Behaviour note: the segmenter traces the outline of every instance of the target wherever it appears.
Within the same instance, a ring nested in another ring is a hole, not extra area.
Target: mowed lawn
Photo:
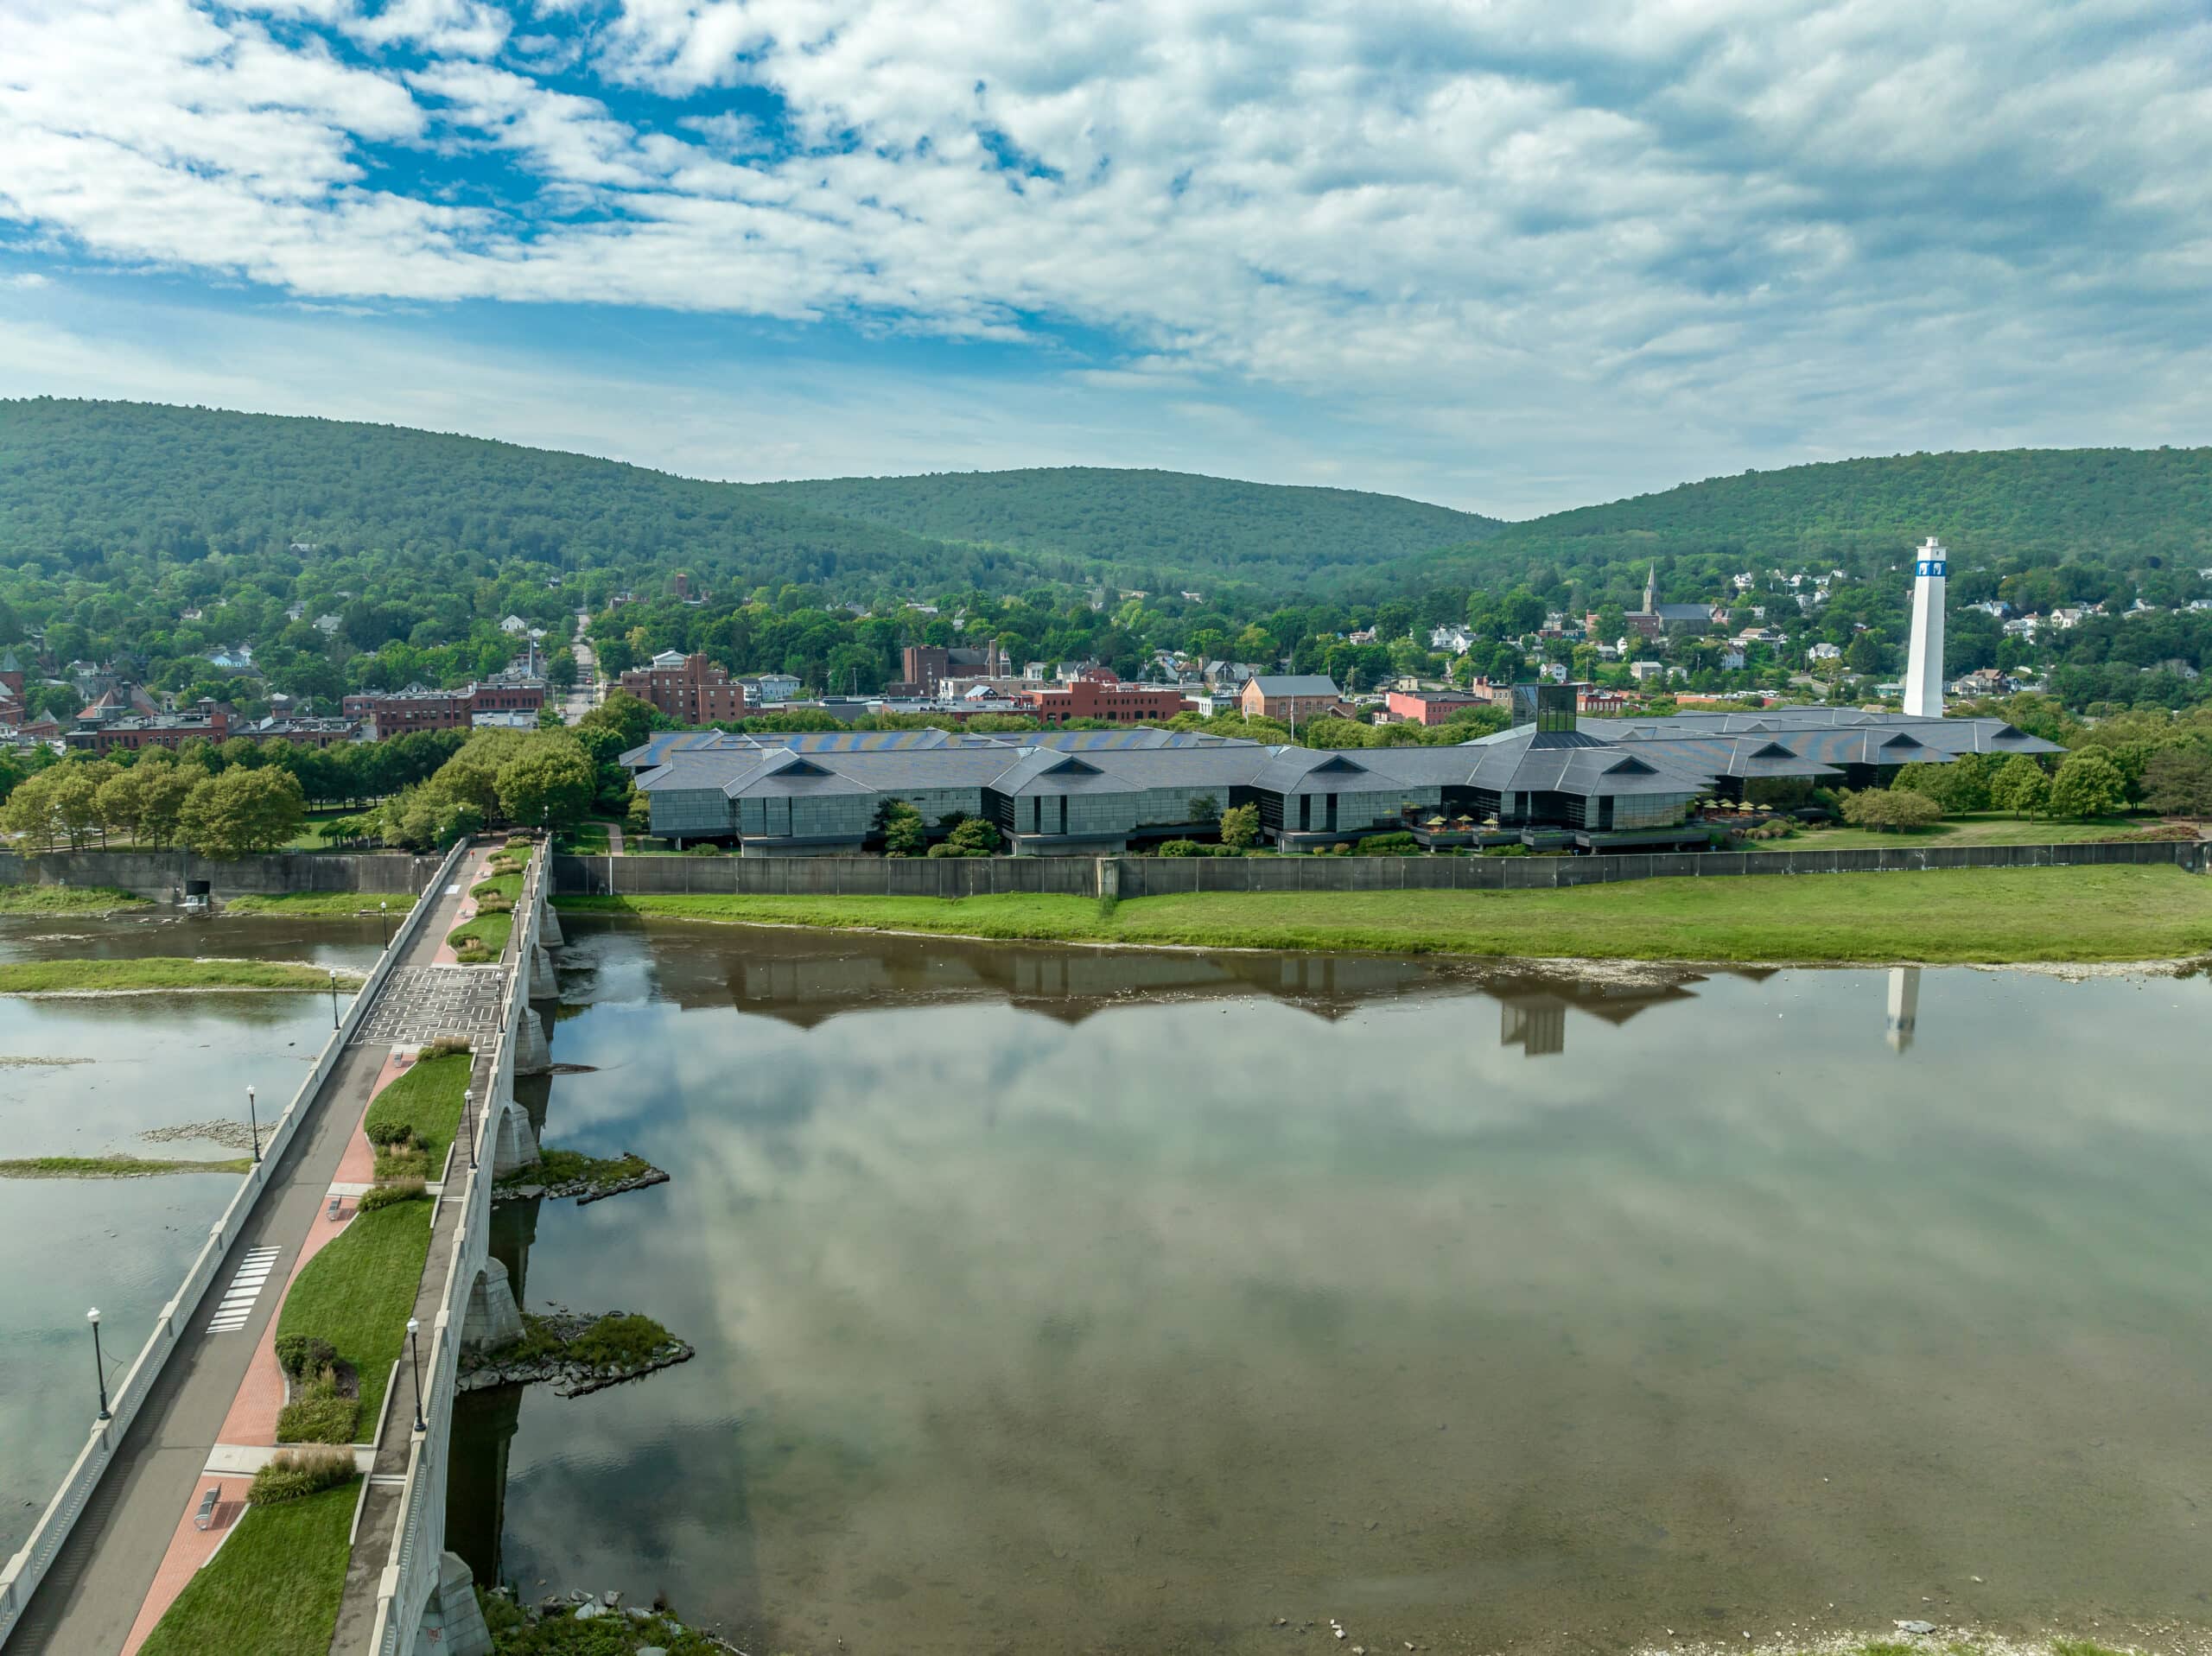
[[[359,1379],[360,1434],[365,1440],[373,1434],[391,1367],[404,1353],[406,1321],[413,1310],[429,1248],[433,1202],[403,1202],[352,1219],[342,1234],[315,1255],[287,1292],[276,1333],[319,1336],[333,1344],[340,1358],[354,1365]]]
[[[2192,956],[2212,952],[2212,879],[2169,866],[2097,867],[1644,880],[1557,891],[1335,893],[1204,893],[1125,900],[1110,907],[1083,897],[1005,896],[968,898],[682,896],[559,899],[562,908],[770,923],[961,934],[998,939],[1529,957],[1601,957],[1702,961],[2086,962]]]
[[[194,1576],[141,1647],[143,1656],[213,1656],[213,1653],[252,1653],[252,1656],[325,1656],[334,1632],[350,1553],[348,1534],[359,1489],[353,1481],[294,1501],[252,1507],[211,1561]],[[226,1496],[235,1499],[244,1489],[243,1479],[226,1480]]]
[[[2021,819],[2002,812],[1965,813],[1925,828],[1885,832],[1845,827],[1814,829],[1773,846],[1774,850],[1893,848],[1910,846],[1948,847],[2066,843],[2111,839],[2156,826],[2160,819],[2154,816],[2097,818],[2074,822]],[[1768,848],[1754,844],[1746,849]]]

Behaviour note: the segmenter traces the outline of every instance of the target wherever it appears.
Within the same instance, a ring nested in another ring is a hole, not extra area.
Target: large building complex
[[[1060,726],[1075,718],[1129,725],[1166,721],[1193,707],[1179,689],[1123,683],[1112,672],[1101,669],[1083,675],[1065,684],[1026,688],[1018,694],[1021,712],[1033,715],[1046,726]]]
[[[544,704],[545,681],[521,675],[502,674],[454,689],[432,689],[416,685],[397,692],[359,692],[345,695],[340,707],[346,718],[366,720],[372,738],[379,739],[413,732],[472,728],[479,714],[535,714]]]
[[[1434,847],[1510,843],[1582,852],[1705,845],[1709,831],[1691,818],[1700,796],[1739,797],[1751,781],[1794,777],[1852,788],[1879,784],[1908,763],[1947,763],[1967,752],[2047,754],[2059,750],[1996,719],[1941,720],[1824,707],[1697,714],[1643,721],[1577,718],[1572,687],[1518,686],[1514,727],[1463,745],[1325,751],[1150,729],[975,735],[933,730],[762,737],[668,732],[624,757],[650,801],[653,834],[673,840],[734,844],[753,855],[858,854],[876,838],[881,809],[893,799],[913,804],[934,832],[964,815],[994,822],[1015,854],[1107,854],[1157,841],[1206,834],[1223,809],[1256,805],[1265,845],[1300,852],[1404,828]]]

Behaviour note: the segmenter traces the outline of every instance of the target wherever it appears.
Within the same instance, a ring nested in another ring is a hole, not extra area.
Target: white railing
[[[327,1038],[310,1071],[262,1145],[260,1156],[213,1226],[177,1293],[164,1305],[149,1337],[110,1398],[111,1419],[97,1423],[25,1545],[0,1571],[0,1645],[4,1645],[66,1540],[233,1243],[251,1217],[271,1174],[395,964],[437,905],[436,900],[457,868],[465,847],[456,845],[385,949],[336,1030]]]
[[[548,855],[543,847],[534,854],[514,911],[514,959],[510,970],[505,1012],[496,1040],[490,1076],[469,1132],[476,1147],[472,1164],[461,1177],[458,1197],[450,1170],[440,1201],[457,1200],[462,1205],[423,1371],[424,1432],[413,1434],[400,1502],[390,1530],[389,1550],[379,1575],[370,1650],[380,1656],[410,1656],[421,1612],[439,1579],[451,1424],[461,1331],[465,1326],[468,1298],[484,1256],[495,1175],[498,1123],[512,1096],[521,1018],[529,1016],[530,974]],[[439,1545],[426,1545],[423,1529],[434,1523]],[[376,1545],[372,1536],[356,1545]]]

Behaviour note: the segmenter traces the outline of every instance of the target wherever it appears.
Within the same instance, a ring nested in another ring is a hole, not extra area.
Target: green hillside
[[[0,402],[0,555],[12,564],[32,557],[90,572],[112,558],[193,562],[212,552],[268,555],[301,542],[336,551],[454,552],[641,570],[690,568],[706,582],[813,582],[900,590],[1000,584],[1029,571],[1009,555],[925,542],[876,523],[830,517],[756,492],[593,458],[402,428],[155,405],[43,399]]]
[[[1330,488],[1263,485],[1162,471],[1068,467],[797,482],[763,485],[762,493],[794,504],[938,539],[1074,559],[1104,577],[1152,590],[1181,582],[1226,581],[1280,592],[1309,581],[1330,587],[1444,545],[1473,542],[1498,530],[1494,519],[1391,496]]]
[[[1755,558],[1887,551],[1934,534],[1961,556],[1985,555],[2060,559],[2088,554],[2190,559],[2212,549],[2212,448],[2017,450],[1860,459],[1720,478],[1508,525],[1482,551],[1556,556],[1581,563],[1655,554],[1739,550]]]

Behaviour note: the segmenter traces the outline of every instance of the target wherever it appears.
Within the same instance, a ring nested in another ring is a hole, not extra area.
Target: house
[[[801,680],[796,676],[782,672],[767,672],[745,679],[749,695],[756,695],[760,701],[786,702],[797,696],[801,688]]]
[[[1273,676],[1262,675],[1245,682],[1239,703],[1245,716],[1290,720],[1330,715],[1341,711],[1344,698],[1332,678],[1325,676],[1308,675]]]
[[[1630,663],[1629,670],[1633,679],[1640,685],[1662,678],[1665,670],[1661,663],[1649,660],[1642,660]]]
[[[1455,625],[1437,627],[1432,630],[1429,638],[1429,647],[1432,650],[1445,651],[1461,656],[1465,655],[1474,642],[1474,634],[1469,627]]]
[[[1727,671],[1741,670],[1746,666],[1746,657],[1742,649],[1729,649],[1722,653],[1719,660],[1719,666],[1721,670]]]
[[[1843,654],[1842,649],[1832,643],[1823,641],[1814,644],[1808,653],[1812,661],[1818,663],[1840,660]]]
[[[511,613],[502,619],[499,625],[501,631],[512,636],[520,636],[529,631],[529,624],[518,615]]]
[[[340,629],[342,624],[341,618],[335,613],[325,613],[316,616],[312,624],[317,630],[327,635],[334,635]]]

